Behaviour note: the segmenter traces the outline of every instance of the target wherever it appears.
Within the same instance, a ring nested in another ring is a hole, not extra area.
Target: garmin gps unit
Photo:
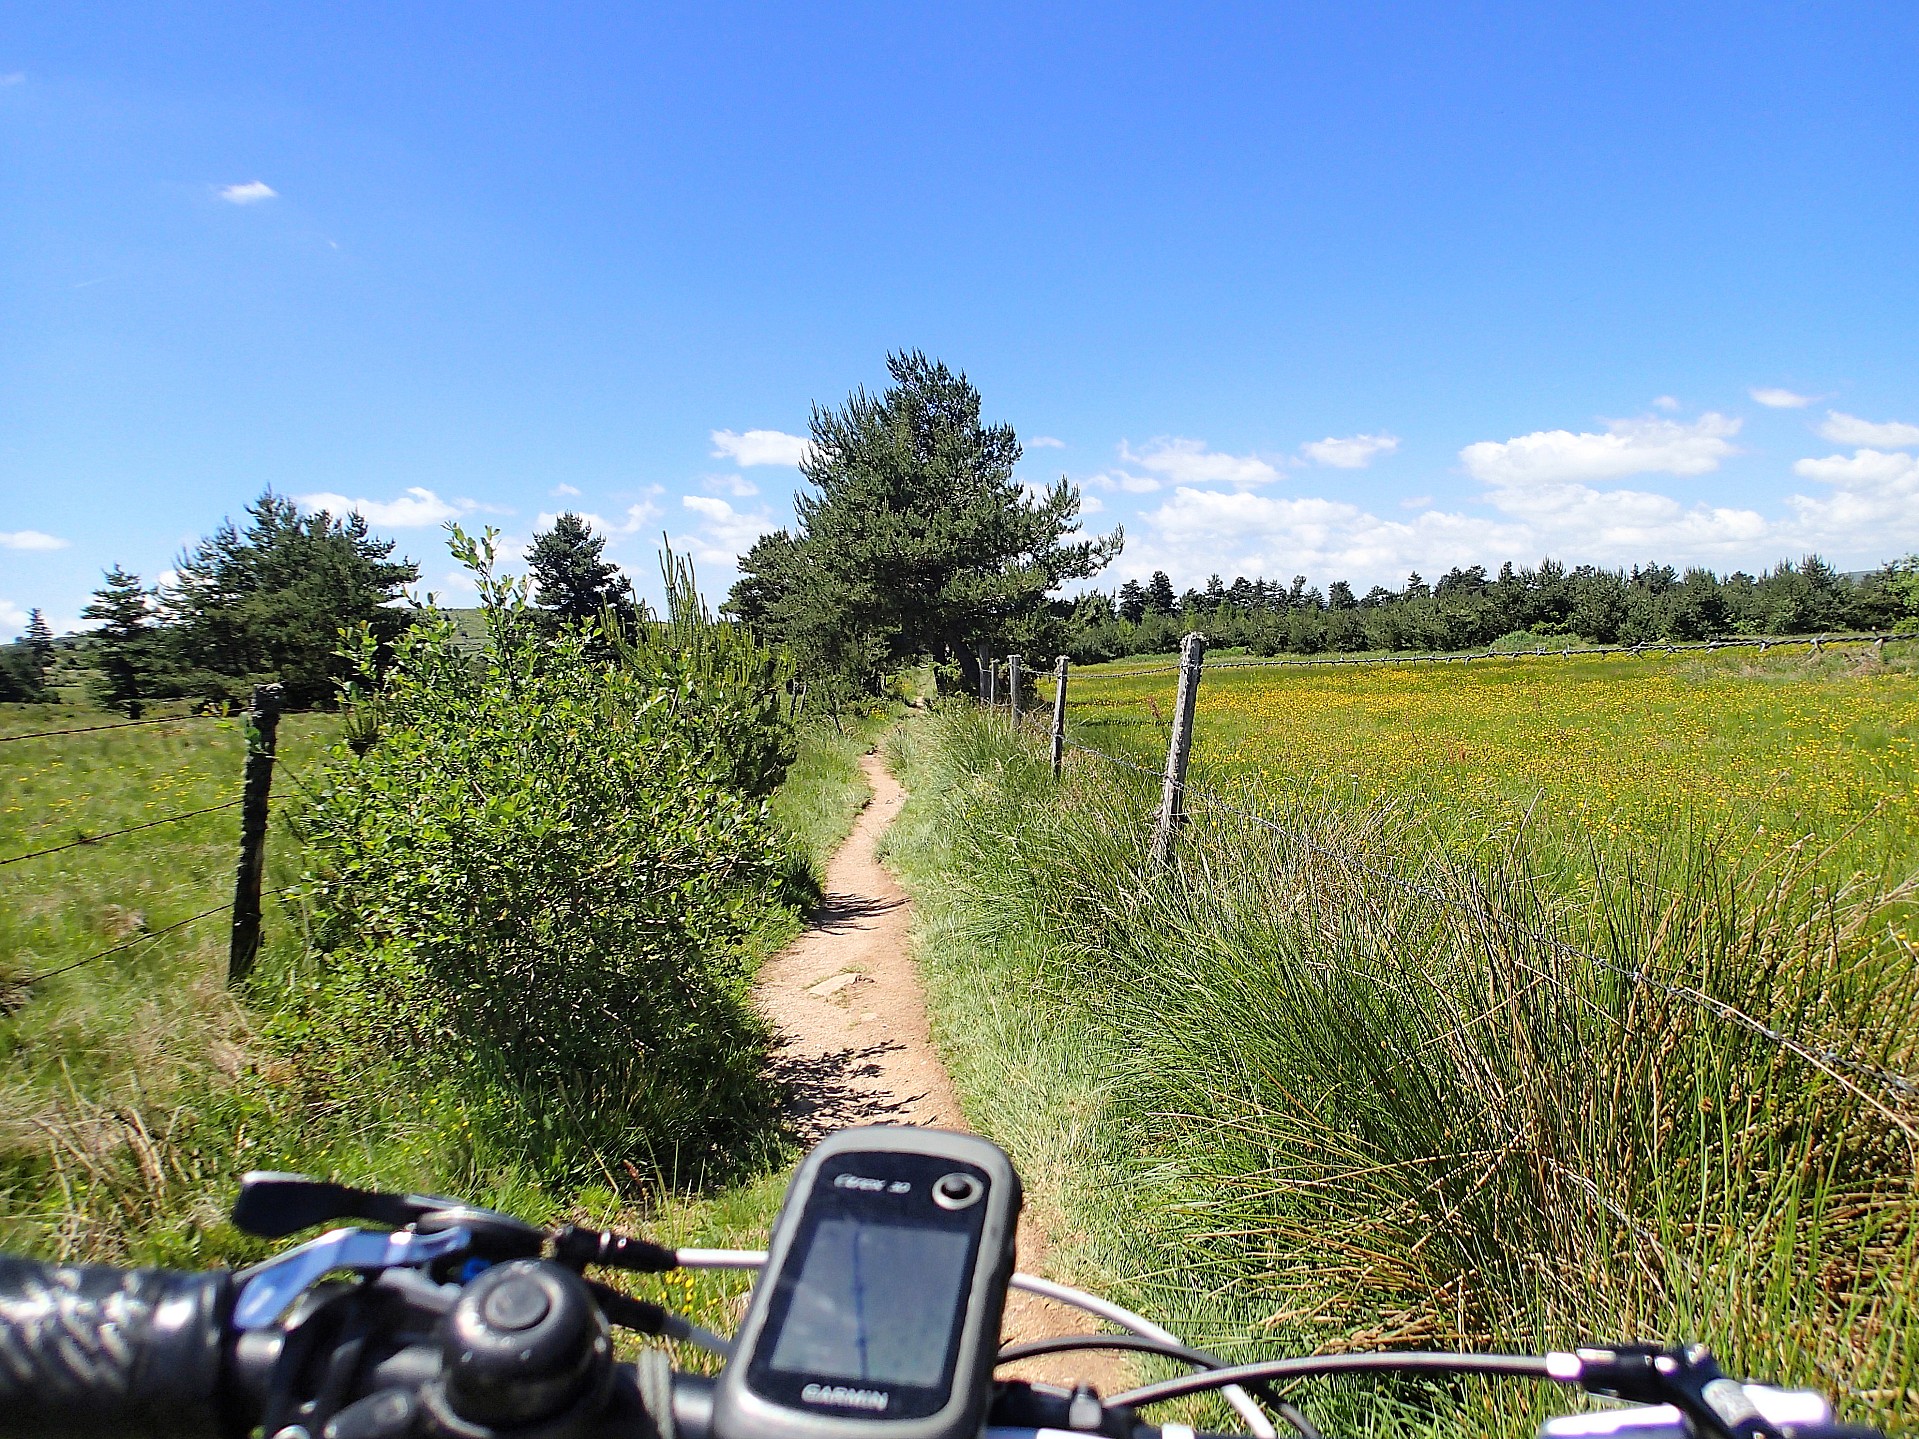
[[[771,1237],[768,1256],[714,1397],[713,1434],[720,1439],[970,1439],[981,1426],[1012,1264],[1022,1187],[1005,1153],[987,1141],[959,1133],[901,1127],[868,1127],[838,1132],[807,1156],[789,1187]]]

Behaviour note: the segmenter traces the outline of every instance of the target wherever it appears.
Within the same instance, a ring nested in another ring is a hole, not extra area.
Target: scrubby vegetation
[[[818,861],[864,799],[853,742],[787,721],[782,658],[705,614],[684,565],[670,566],[670,615],[638,635],[548,634],[517,586],[486,577],[485,643],[477,653],[449,622],[413,626],[376,678],[379,637],[362,636],[344,716],[292,716],[283,724],[269,878],[269,948],[243,990],[226,989],[222,919],[160,935],[172,920],[218,904],[232,892],[232,810],[19,866],[0,906],[9,943],[0,1120],[0,1247],[74,1256],[204,1263],[258,1252],[220,1220],[240,1170],[267,1166],[471,1196],[540,1217],[573,1208],[605,1215],[778,1161],[782,1144],[763,1070],[763,1036],[744,989],[759,956],[794,933],[817,886]],[[223,720],[180,722],[7,745],[10,854],[231,797],[245,740]],[[112,714],[36,707],[6,721],[22,731],[112,721]],[[120,954],[53,975],[124,938],[137,941]],[[485,544],[461,547],[485,572]]]

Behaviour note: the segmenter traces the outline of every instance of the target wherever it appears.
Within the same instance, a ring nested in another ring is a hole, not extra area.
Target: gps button
[[[984,1191],[984,1186],[978,1178],[962,1172],[954,1172],[942,1177],[933,1185],[932,1194],[935,1203],[943,1209],[956,1210],[966,1208],[978,1201]]]

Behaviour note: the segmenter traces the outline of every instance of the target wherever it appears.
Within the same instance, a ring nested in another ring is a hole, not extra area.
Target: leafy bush
[[[685,611],[660,633],[615,641],[580,629],[545,639],[518,583],[493,577],[491,536],[476,542],[456,532],[454,552],[475,570],[483,595],[487,640],[478,655],[463,650],[451,623],[423,623],[399,638],[385,685],[371,689],[377,641],[364,635],[348,705],[357,712],[353,743],[337,748],[304,821],[314,938],[322,959],[296,980],[288,1038],[316,1046],[307,1056],[345,1081],[365,1054],[405,1056],[422,1087],[445,1087],[550,1184],[628,1164],[659,1172],[738,1157],[769,1129],[771,1094],[762,1076],[765,1034],[745,995],[747,942],[778,908],[789,861],[764,803],[792,751],[779,711],[778,663],[707,632]]]

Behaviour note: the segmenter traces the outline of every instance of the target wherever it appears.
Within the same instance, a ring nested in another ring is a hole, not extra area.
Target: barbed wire
[[[1871,1079],[1907,1099],[1919,1098],[1919,1080],[1771,1026],[1723,1000],[1693,987],[1675,983],[1523,925],[1480,904],[1470,904],[1445,891],[1417,884],[1359,858],[1321,845],[1304,832],[1230,802],[1213,789],[1187,782],[1178,784],[1182,801],[1189,797],[1275,833],[1317,855],[1352,868],[1386,884],[1501,929],[1570,958],[1579,959],[1633,983],[1649,986],[1698,1007],[1723,1021],[1745,1029],[1827,1072],[1840,1068]],[[1165,781],[1164,773],[1133,760],[1067,739],[1064,746],[1119,767]]]
[[[27,988],[58,976],[66,974],[98,961],[154,941],[206,918],[233,909],[233,901],[227,901],[157,930],[143,932],[122,943],[62,966],[10,980],[0,981],[0,985],[18,988]],[[281,886],[262,892],[262,898],[283,893],[292,886]]]
[[[1644,643],[1627,646],[1589,646],[1507,651],[1492,650],[1298,658],[1224,658],[1208,661],[1204,667],[1208,672],[1217,669],[1375,665],[1468,663],[1477,660],[1611,656],[1639,656],[1656,654],[1707,653],[1723,649],[1758,649],[1763,653],[1773,647],[1808,645],[1816,652],[1827,645],[1876,644],[1919,639],[1919,634],[1888,631],[1777,637],[1727,637],[1704,641]],[[1098,677],[1111,679],[1179,672],[1178,663],[1130,668],[1115,668]]]
[[[0,735],[0,743],[91,733],[137,727],[186,722],[195,720],[229,718],[233,717],[213,714],[188,714],[119,722],[109,724],[20,734]]]
[[[230,801],[97,835],[86,836],[66,843],[23,854],[0,858],[0,867],[61,852],[68,849],[96,844],[131,833],[179,822],[187,819],[239,806],[243,801],[237,798]]]

